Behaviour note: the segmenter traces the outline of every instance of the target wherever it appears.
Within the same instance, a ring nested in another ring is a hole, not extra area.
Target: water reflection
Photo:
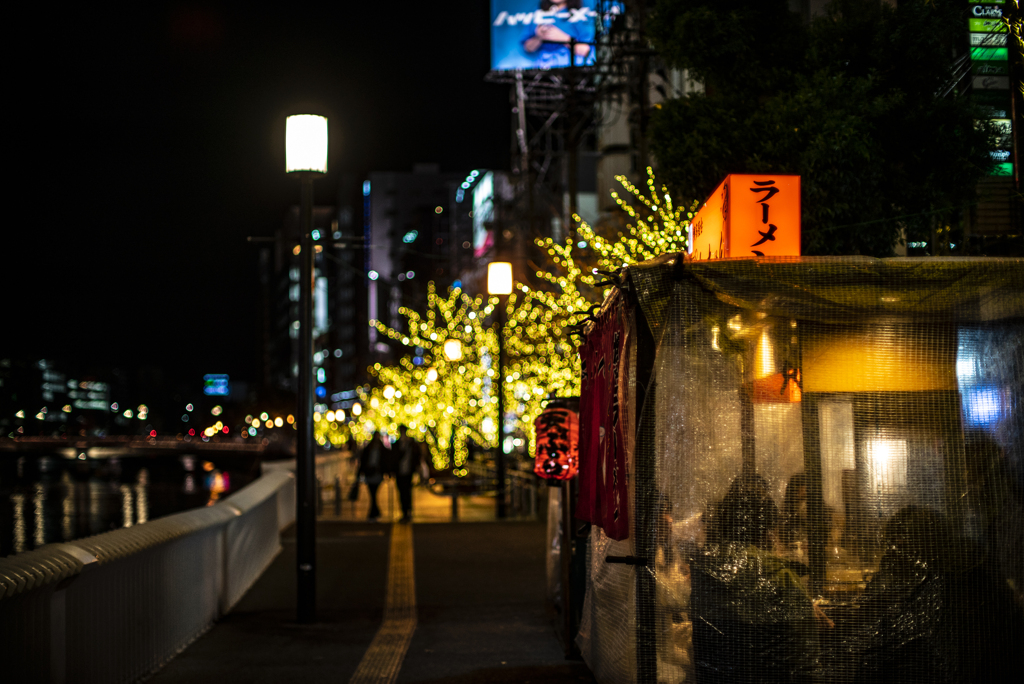
[[[33,539],[35,546],[42,546],[45,542],[45,522],[44,513],[45,489],[41,483],[37,483],[34,487],[34,495],[33,500],[35,517],[34,522],[34,534]]]
[[[68,541],[124,527],[143,524],[152,519],[180,511],[211,504],[254,479],[259,470],[258,457],[251,455],[218,455],[216,462],[198,459],[194,456],[130,456],[118,458],[90,458],[86,452],[76,451],[67,456],[45,454],[0,458],[0,557],[22,552],[50,543]]]
[[[139,471],[136,485],[135,483],[134,488],[136,499],[136,523],[142,524],[148,521],[148,498],[147,494],[148,476],[148,470],[144,468]]]
[[[13,505],[13,549],[15,553],[20,553],[26,549],[24,510],[24,496],[21,494],[15,494],[11,496],[11,501]]]
[[[61,526],[63,538],[70,539],[75,537],[74,529],[75,513],[75,501],[74,497],[75,493],[74,485],[68,472],[64,471],[61,476],[61,485],[63,489]]]
[[[133,523],[133,510],[132,491],[130,486],[123,484],[119,487],[121,497],[123,528],[131,527]]]

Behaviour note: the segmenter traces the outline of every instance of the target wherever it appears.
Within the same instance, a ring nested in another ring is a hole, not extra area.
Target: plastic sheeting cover
[[[1009,259],[921,259],[809,258],[677,262],[673,254],[628,269],[629,292],[620,294],[652,350],[645,355],[642,339],[629,353],[632,366],[625,386],[633,527],[629,540],[614,543],[595,530],[579,648],[600,682],[971,682],[1024,680],[1024,350],[1024,261]],[[607,563],[609,556],[630,557],[638,564]]]

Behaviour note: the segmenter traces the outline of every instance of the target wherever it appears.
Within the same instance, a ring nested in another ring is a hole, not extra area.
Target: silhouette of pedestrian
[[[362,477],[368,488],[370,499],[370,506],[367,519],[375,521],[379,518],[381,513],[377,503],[377,491],[383,479],[386,467],[386,448],[377,430],[375,430],[370,440],[362,450],[359,457],[359,465],[356,478]]]
[[[400,436],[393,448],[394,454],[394,472],[399,495],[402,512],[402,522],[410,522],[412,514],[412,480],[413,474],[419,471],[423,462],[423,445],[409,434],[406,426],[402,424],[399,428]]]

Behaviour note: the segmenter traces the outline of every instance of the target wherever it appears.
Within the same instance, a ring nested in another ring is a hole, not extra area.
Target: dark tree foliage
[[[896,7],[877,0],[835,0],[825,15],[805,25],[783,0],[658,0],[649,27],[655,46],[670,66],[687,69],[705,84],[705,92],[667,101],[654,111],[650,128],[652,149],[658,161],[659,175],[679,196],[705,199],[727,173],[800,173],[803,186],[803,254],[841,254],[890,255],[903,227],[909,236],[929,232],[933,221],[949,221],[975,201],[976,182],[990,168],[989,131],[975,122],[980,117],[971,101],[952,86],[954,59],[967,49],[965,5],[955,0],[901,0]]]

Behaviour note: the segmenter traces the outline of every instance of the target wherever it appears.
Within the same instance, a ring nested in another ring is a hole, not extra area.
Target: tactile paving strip
[[[384,620],[382,624],[350,680],[350,684],[390,684],[396,680],[417,624],[412,529],[412,525],[396,523],[392,525]]]

